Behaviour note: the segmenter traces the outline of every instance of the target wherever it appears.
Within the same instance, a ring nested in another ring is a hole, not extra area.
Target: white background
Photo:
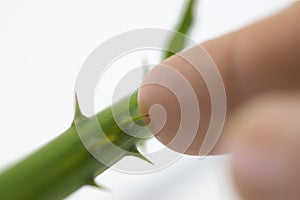
[[[83,62],[91,52],[100,44],[109,38],[122,32],[140,28],[163,28],[172,29],[185,1],[181,0],[163,0],[143,1],[139,0],[113,1],[77,1],[73,0],[65,1],[11,0],[13,1],[0,1],[0,112],[1,129],[0,134],[0,167],[2,168],[19,158],[29,153],[53,138],[69,127],[73,116],[74,87],[77,75]],[[110,188],[112,192],[105,192],[89,187],[84,187],[67,199],[100,199],[113,200],[120,199],[157,199],[238,199],[233,190],[230,178],[229,158],[223,156],[203,159],[186,156],[170,167],[157,173],[144,175],[130,175],[109,170],[97,178],[98,182]],[[202,0],[197,6],[197,14],[195,27],[191,36],[196,41],[200,42],[240,28],[261,18],[269,15],[289,5],[292,0],[269,0],[265,1],[257,0],[246,1],[234,0]],[[134,57],[131,63],[142,63],[143,57]],[[110,94],[100,96],[103,101],[109,101]],[[113,83],[106,82],[107,91],[111,91]],[[110,76],[109,81],[118,81],[116,76]]]

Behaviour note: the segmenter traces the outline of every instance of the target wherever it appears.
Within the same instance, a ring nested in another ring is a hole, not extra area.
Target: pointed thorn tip
[[[132,155],[143,160],[147,162],[152,165],[154,165],[154,163],[150,160],[140,153],[136,153],[135,155]]]
[[[91,180],[88,182],[87,181],[87,185],[98,188],[99,189],[109,192],[110,192],[110,189],[102,185],[97,184],[93,179]]]
[[[139,158],[149,163],[150,164],[154,165],[154,163],[143,155],[143,154],[139,152],[136,146],[133,146],[130,151],[129,155],[132,156]]]
[[[75,112],[73,122],[76,120],[82,119],[86,119],[87,117],[84,116],[81,111],[79,104],[78,97],[77,93],[75,93]]]

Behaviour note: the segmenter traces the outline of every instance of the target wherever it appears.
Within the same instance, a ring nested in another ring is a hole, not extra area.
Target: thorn
[[[136,122],[141,120],[147,117],[149,117],[149,114],[147,114],[145,115],[132,118],[133,121]]]
[[[129,156],[133,156],[141,159],[147,162],[152,165],[154,165],[154,163],[139,152],[136,146],[135,146],[130,149]]]
[[[92,180],[88,181],[86,185],[87,185],[98,188],[99,189],[109,192],[111,190],[106,187],[102,185],[97,184],[94,180],[95,179],[90,179]]]
[[[88,118],[84,116],[81,111],[80,108],[77,94],[75,92],[75,112],[73,122],[73,124],[76,119],[77,121],[82,119],[86,119]]]
[[[82,116],[82,113],[79,106],[79,103],[77,94],[75,94],[75,114],[74,118],[76,119]]]
[[[152,165],[153,165],[155,164],[143,155],[140,153],[131,153],[131,156],[133,156],[141,159],[147,162]]]

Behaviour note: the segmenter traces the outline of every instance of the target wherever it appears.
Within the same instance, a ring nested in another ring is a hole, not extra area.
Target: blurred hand
[[[232,165],[235,182],[243,198],[252,200],[269,199],[275,200],[277,199],[300,200],[300,65],[300,3],[296,3],[287,9],[272,17],[238,31],[204,43],[202,45],[214,60],[223,78],[227,97],[227,117],[223,131],[211,154],[233,153]],[[160,69],[164,65],[169,66],[180,73],[189,81],[196,93],[201,109],[201,119],[196,138],[188,150],[183,152],[179,146],[171,146],[170,148],[186,154],[197,155],[202,144],[210,119],[210,98],[206,85],[201,77],[190,64],[176,54],[166,60],[147,75],[146,79],[153,77],[157,79],[164,79],[169,77],[160,76]],[[142,113],[148,113],[150,107],[155,104],[160,104],[165,108],[168,116],[163,128],[156,136],[165,146],[172,140],[180,122],[180,110],[178,102],[173,94],[165,88],[155,84],[141,88],[139,95],[139,102]]]

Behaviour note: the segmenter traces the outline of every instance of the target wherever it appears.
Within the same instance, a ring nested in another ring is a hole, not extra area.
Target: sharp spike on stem
[[[145,115],[132,118],[133,121],[136,122],[141,120],[147,117],[149,117],[149,114],[147,114]]]
[[[111,190],[106,187],[102,185],[96,183],[94,179],[93,179],[89,181],[88,180],[87,185],[98,188],[99,189],[109,192]]]
[[[154,163],[139,152],[136,146],[135,146],[132,148],[131,149],[129,153],[129,156],[133,156],[141,159],[149,163],[150,164],[154,165]]]
[[[155,164],[143,155],[140,153],[133,153],[130,155],[141,159],[149,163],[150,164],[154,165]]]
[[[73,122],[73,124],[76,119],[77,121],[83,119],[87,119],[87,117],[85,117],[82,113],[80,108],[77,94],[75,92],[75,112]]]

